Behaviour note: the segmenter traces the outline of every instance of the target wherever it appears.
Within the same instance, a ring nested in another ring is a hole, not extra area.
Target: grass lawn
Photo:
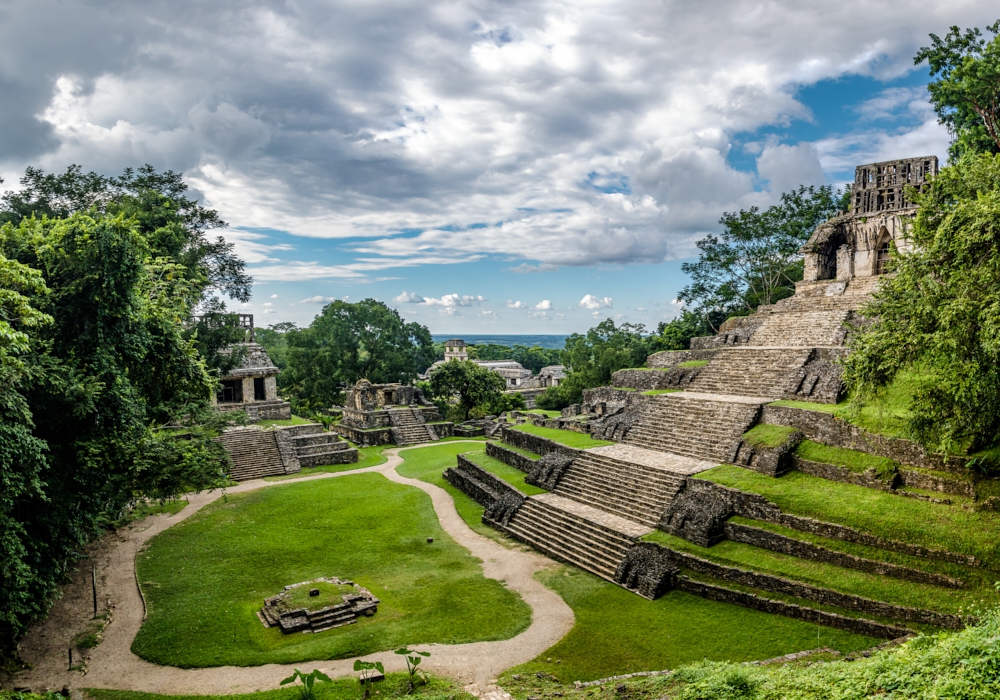
[[[430,483],[444,489],[453,497],[457,512],[471,529],[482,535],[501,542],[511,542],[502,533],[482,523],[481,519],[485,509],[470,497],[444,480],[442,474],[447,468],[456,466],[456,456],[476,448],[473,444],[437,445],[429,447],[408,449],[400,452],[405,461],[395,469],[403,477],[416,479]]]
[[[520,410],[519,413],[525,413],[545,416],[549,418],[557,418],[561,416],[561,412],[557,410],[531,409],[527,410]]]
[[[854,472],[864,472],[872,468],[879,477],[887,477],[900,465],[894,460],[850,449],[826,445],[808,440],[803,440],[796,449],[796,455],[806,460],[840,466],[844,467]]]
[[[950,613],[957,613],[983,601],[992,602],[997,598],[990,581],[986,586],[955,589],[910,582],[778,553],[743,543],[725,540],[707,549],[660,531],[653,531],[643,540],[661,543],[670,548],[724,564],[780,576],[812,585],[895,604]],[[767,597],[776,597],[766,592]]]
[[[749,444],[756,446],[768,448],[774,448],[779,446],[786,442],[789,436],[797,430],[792,427],[764,424],[760,424],[743,434],[743,439]]]
[[[653,602],[575,568],[557,567],[537,574],[541,581],[561,595],[575,612],[576,624],[568,635],[533,661],[506,671],[500,679],[501,686],[513,675],[542,671],[553,674],[563,682],[582,681],[639,671],[660,670],[707,659],[741,661],[771,658],[796,651],[826,646],[845,652],[874,646],[878,640],[830,628],[704,599],[675,590]]]
[[[442,530],[426,493],[371,473],[297,484],[289,484],[229,496],[155,537],[137,558],[138,574],[150,611],[131,649],[143,658],[161,664],[188,667],[289,663],[356,656],[404,645],[507,639],[525,629],[531,620],[528,605],[497,581],[483,578],[479,563]],[[277,629],[264,629],[255,613],[266,597],[281,592],[284,585],[330,575],[354,580],[382,600],[376,614],[355,624],[317,634],[284,635]]]
[[[425,700],[472,700],[472,696],[463,691],[461,683],[445,678],[431,677],[427,684],[417,684],[413,693],[409,694],[405,673],[387,674],[385,681],[374,685],[372,697],[380,700],[407,696],[421,698]],[[93,700],[301,700],[300,692],[301,684],[255,693],[221,695],[164,695],[131,691],[104,689],[86,689],[86,695]],[[340,677],[328,682],[317,682],[314,687],[314,699],[319,700],[360,700],[359,682],[353,677]],[[305,672],[309,672],[311,668],[301,668]]]
[[[779,478],[774,478],[746,469],[729,465],[723,465],[698,474],[699,478],[742,490],[760,494],[775,503],[785,512],[849,526],[873,534],[910,543],[977,556],[987,566],[995,568],[999,564],[1000,544],[996,535],[1000,530],[1000,514],[967,510],[958,505],[936,504],[907,498],[881,491],[827,480],[794,471]]]
[[[524,494],[529,496],[546,493],[546,490],[532,484],[528,484],[525,480],[527,474],[496,459],[487,455],[484,451],[473,451],[464,454],[468,460],[516,488]]]
[[[255,425],[262,427],[285,426],[289,426],[311,424],[315,422],[298,416],[292,415],[291,419],[282,419],[264,420],[258,421]]]
[[[658,389],[654,390],[643,391],[643,395],[651,396],[655,396],[665,394],[674,393],[682,391],[681,389]]]
[[[587,434],[567,430],[539,427],[529,424],[522,424],[512,428],[537,436],[547,438],[569,447],[583,449],[614,444],[612,441],[600,440],[595,440]]]
[[[358,449],[358,462],[345,464],[323,465],[315,467],[302,468],[300,472],[290,474],[265,477],[265,481],[280,481],[299,478],[319,473],[333,473],[376,466],[383,463],[388,459],[382,454],[386,450],[397,446],[390,444]]]
[[[535,460],[540,459],[541,455],[539,455],[530,451],[501,442],[502,443],[497,443],[501,445],[506,449],[515,452],[530,459]]]

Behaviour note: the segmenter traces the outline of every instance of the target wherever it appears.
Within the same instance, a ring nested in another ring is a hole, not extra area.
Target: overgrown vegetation
[[[765,424],[759,424],[743,434],[744,441],[751,445],[768,448],[775,448],[785,443],[788,439],[796,430],[795,428],[784,426]]]
[[[614,444],[610,441],[594,439],[587,434],[574,431],[551,428],[547,428],[525,423],[513,427],[513,429],[549,439],[569,447],[580,449],[585,449]]]
[[[217,346],[185,324],[200,309],[222,309],[217,294],[248,301],[252,281],[224,238],[209,239],[207,232],[226,226],[216,213],[189,199],[181,175],[146,167],[108,178],[73,167],[58,176],[29,168],[21,182],[23,189],[3,195],[0,209],[0,325],[0,484],[0,652],[8,647],[27,624],[45,613],[57,585],[64,579],[74,557],[101,528],[120,521],[137,501],[168,498],[182,490],[211,487],[223,481],[229,458],[211,438],[223,424],[239,416],[213,417],[206,408],[218,376],[212,372]],[[223,332],[213,342],[225,342]]]
[[[872,469],[879,478],[887,478],[893,474],[900,465],[894,460],[850,449],[827,445],[809,440],[803,440],[796,449],[796,455],[806,460],[840,466],[855,472],[864,472]]]
[[[529,484],[525,480],[527,474],[496,459],[486,454],[484,450],[468,452],[464,454],[466,459],[505,482],[513,486],[526,495],[530,496],[545,493],[545,489]]]
[[[486,415],[495,415],[510,410],[525,409],[524,398],[516,394],[505,394],[506,379],[495,372],[472,361],[454,361],[445,362],[434,370],[430,378],[429,389],[434,399],[458,420],[467,420],[471,417],[482,417]],[[454,403],[454,410],[449,410]]]

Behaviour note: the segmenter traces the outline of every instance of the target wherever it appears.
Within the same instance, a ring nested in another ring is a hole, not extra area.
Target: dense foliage
[[[356,303],[336,301],[325,306],[308,328],[299,329],[286,325],[272,327],[270,332],[257,338],[268,349],[284,346],[279,357],[287,365],[280,378],[283,395],[293,404],[293,410],[303,413],[325,409],[342,401],[344,389],[363,378],[375,383],[410,382],[433,361],[434,349],[429,330],[420,324],[406,322],[397,311],[374,299],[367,299]]]
[[[928,84],[931,102],[939,118],[939,122],[947,126],[953,138],[949,151],[953,162],[968,154],[1000,152],[1000,35],[1000,20],[986,29],[995,36],[988,42],[977,27],[963,32],[956,26],[952,26],[944,38],[931,34],[932,43],[931,47],[922,47],[915,57],[915,65],[927,60],[932,75],[938,78]]]
[[[217,216],[185,198],[180,175],[155,173],[151,168],[112,179],[83,174],[75,167],[60,177],[29,170],[21,192],[5,195],[0,210],[0,326],[0,610],[0,647],[9,645],[31,620],[45,613],[54,591],[82,546],[106,524],[115,521],[140,498],[166,498],[185,488],[204,488],[221,482],[229,462],[224,451],[210,439],[223,419],[208,416],[207,403],[215,383],[194,339],[187,337],[183,322],[212,289],[238,296],[249,294],[249,279],[227,246],[205,243],[203,232],[220,223]]]
[[[582,401],[582,390],[609,384],[613,373],[619,369],[644,366],[651,346],[643,325],[626,323],[616,326],[613,320],[607,319],[583,335],[575,334],[568,337],[561,355],[563,361],[570,369],[566,378],[558,387],[550,388],[536,400],[538,406],[545,409],[557,409]]]
[[[954,165],[943,169],[925,193],[913,195],[920,208],[909,236],[915,250],[894,258],[890,267],[896,274],[886,277],[864,313],[876,320],[862,328],[852,343],[852,353],[846,362],[845,381],[861,404],[883,390],[904,370],[923,377],[912,400],[909,424],[914,435],[927,445],[947,451],[977,450],[994,446],[1000,439],[1000,302],[996,293],[1000,286],[1000,154],[969,155]]]
[[[456,402],[459,416],[461,420],[488,415],[495,415],[502,411],[524,407],[523,397],[505,395],[506,380],[495,372],[472,361],[451,360],[437,367],[431,375],[429,386],[433,398],[443,402]]]
[[[828,219],[839,209],[847,209],[848,193],[839,193],[829,186],[805,187],[781,195],[781,202],[761,212],[757,206],[734,213],[726,212],[720,220],[724,230],[718,235],[708,235],[697,243],[700,252],[698,262],[682,264],[682,270],[693,279],[677,296],[716,329],[718,319],[749,313],[761,305],[771,304],[794,293],[794,283],[802,279],[803,265],[799,249],[808,239],[817,225]]]

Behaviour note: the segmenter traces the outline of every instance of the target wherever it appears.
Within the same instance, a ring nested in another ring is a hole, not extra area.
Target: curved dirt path
[[[99,599],[108,602],[114,618],[105,631],[103,641],[88,654],[86,676],[68,669],[67,651],[78,628],[57,623],[59,605],[86,605],[83,616],[76,609],[75,620],[90,618],[90,582],[86,579],[84,597],[77,589],[57,604],[49,623],[33,628],[22,645],[21,655],[33,668],[18,675],[10,685],[29,688],[96,687],[173,694],[225,694],[274,689],[296,666],[305,669],[320,668],[330,675],[351,675],[354,658],[332,661],[301,662],[296,664],[188,669],[153,664],[133,654],[130,647],[144,619],[145,609],[136,581],[135,555],[150,538],[191,516],[223,495],[218,491],[189,496],[189,505],[177,514],[152,516],[113,541],[103,557],[98,557]],[[562,598],[535,580],[533,575],[553,562],[537,553],[504,547],[470,529],[456,511],[452,497],[445,490],[425,482],[400,476],[394,469],[403,461],[397,452],[410,447],[385,450],[387,462],[378,466],[274,482],[253,479],[226,490],[231,494],[269,487],[368,472],[380,472],[392,481],[419,488],[429,494],[444,532],[482,561],[484,576],[503,581],[509,589],[517,592],[532,609],[532,622],[524,632],[508,640],[450,645],[418,645],[433,654],[425,662],[428,671],[485,689],[493,685],[498,674],[507,668],[531,660],[561,639],[573,627],[574,614]],[[405,661],[390,650],[363,656],[368,660],[381,660],[388,671],[405,670]]]

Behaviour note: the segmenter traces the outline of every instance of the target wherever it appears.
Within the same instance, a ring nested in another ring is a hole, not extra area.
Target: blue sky
[[[686,282],[679,268],[724,212],[772,204],[782,192],[803,185],[846,182],[858,163],[931,154],[944,158],[948,140],[926,101],[927,70],[911,63],[916,50],[952,24],[983,27],[996,19],[993,3],[911,1],[891,4],[665,0],[480,0],[475,3],[431,0],[297,0],[242,0],[208,5],[190,0],[124,4],[107,0],[19,0],[4,7],[0,29],[0,77],[7,97],[0,106],[0,174],[12,189],[28,164],[56,172],[73,163],[110,175],[143,163],[183,172],[195,195],[231,222],[225,232],[256,279],[254,299],[238,310],[256,313],[260,326],[284,320],[306,325],[329,299],[379,298],[439,334],[577,332],[606,317],[654,326],[677,315],[676,294]]]

